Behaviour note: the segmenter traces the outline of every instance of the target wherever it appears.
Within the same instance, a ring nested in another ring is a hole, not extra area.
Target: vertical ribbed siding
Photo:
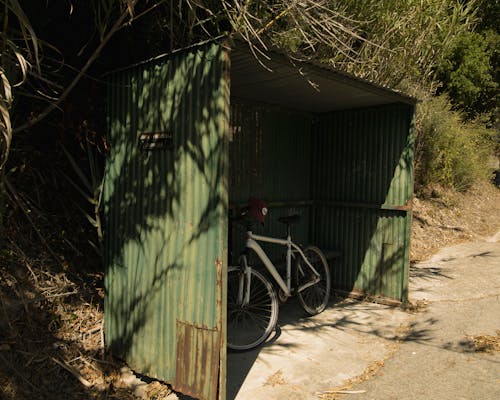
[[[407,277],[409,265],[409,240],[410,212],[394,209],[408,204],[412,196],[413,156],[412,107],[401,105],[392,105],[370,109],[335,112],[320,117],[318,125],[314,132],[313,159],[313,197],[317,206],[315,213],[313,239],[322,248],[340,249],[344,255],[333,264],[333,284],[338,287],[405,301],[407,296]]]
[[[268,105],[249,104],[232,98],[231,107],[231,122],[232,136],[230,142],[230,170],[229,177],[230,203],[239,205],[245,204],[250,196],[256,196],[266,201],[269,205],[270,211],[263,228],[255,224],[255,232],[276,237],[286,237],[285,226],[276,220],[281,216],[295,214],[302,215],[301,221],[292,227],[293,238],[298,242],[306,244],[309,240],[308,233],[310,222],[310,205],[300,205],[296,203],[310,200],[311,192],[310,180],[311,172],[311,131],[312,115]],[[234,262],[244,245],[245,235],[243,227],[234,225],[232,251]],[[285,249],[279,246],[260,243],[272,259],[278,259]]]
[[[216,399],[218,392],[219,366],[224,360],[223,282],[227,266],[227,137],[229,108],[228,56],[219,44],[213,44],[188,52],[180,53],[165,60],[136,67],[110,77],[108,114],[111,151],[106,167],[104,198],[106,262],[107,266],[105,311],[106,341],[113,351],[123,356],[134,369],[182,388],[185,393],[204,399]],[[173,150],[139,151],[137,143],[139,132],[173,132]],[[220,398],[224,397],[225,388],[221,388]]]
[[[263,106],[242,103],[233,98],[231,108],[231,125],[233,133],[230,143],[230,158],[231,162],[230,179],[231,200],[238,203],[246,201],[251,194],[259,193],[270,201],[301,200],[310,194],[309,176],[310,172],[311,126],[312,117],[308,114],[267,105]]]

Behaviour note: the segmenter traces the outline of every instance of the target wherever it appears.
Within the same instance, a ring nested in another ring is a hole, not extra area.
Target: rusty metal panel
[[[411,212],[411,200],[413,189],[413,132],[412,125],[413,107],[400,104],[359,110],[340,111],[321,116],[314,134],[313,195],[316,206],[313,235],[314,240],[320,247],[339,249],[344,255],[332,265],[333,285],[341,288],[404,301],[407,297]]]
[[[212,43],[115,73],[109,78],[108,115],[111,152],[106,166],[104,196],[106,267],[105,331],[107,346],[116,354],[124,357],[131,367],[147,375],[173,384],[174,388],[189,388],[189,393],[202,399],[225,398],[225,380],[219,378],[219,367],[224,371],[225,355],[225,300],[224,277],[227,272],[227,220],[228,198],[227,192],[229,108],[229,55],[221,44]],[[163,132],[170,142],[165,148],[154,150],[141,150],[138,141],[139,134]],[[209,364],[204,357],[212,359]]]
[[[189,395],[198,397],[203,400],[217,398],[217,385],[215,384],[218,380],[220,359],[219,348],[221,341],[221,334],[220,330],[207,328],[182,321],[177,321],[177,368],[174,385],[178,391]],[[185,366],[191,366],[191,369],[185,368]]]

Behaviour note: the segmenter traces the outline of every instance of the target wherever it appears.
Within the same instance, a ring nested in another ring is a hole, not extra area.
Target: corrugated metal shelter
[[[339,249],[343,256],[332,265],[333,287],[404,301],[407,297],[409,236],[411,216],[414,99],[314,64],[291,64],[284,56],[274,52],[265,70],[244,45],[230,47],[226,42],[212,42],[111,73],[109,77],[108,114],[111,151],[106,167],[104,195],[106,272],[105,329],[107,346],[137,371],[173,384],[175,389],[201,399],[225,399],[225,346],[226,276],[228,261],[228,214],[254,194],[268,201],[272,212],[265,232],[282,236],[283,228],[274,222],[279,215],[297,211],[304,216],[293,235],[301,243],[315,243],[324,249]],[[241,232],[232,232],[234,250],[241,245]]]

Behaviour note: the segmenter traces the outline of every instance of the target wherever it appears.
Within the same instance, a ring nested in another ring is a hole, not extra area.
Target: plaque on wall
[[[138,145],[141,151],[146,151],[171,149],[173,149],[173,132],[144,132],[138,134]]]

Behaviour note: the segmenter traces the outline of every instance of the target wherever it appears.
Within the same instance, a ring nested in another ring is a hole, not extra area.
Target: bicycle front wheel
[[[320,275],[320,280],[311,286],[306,285],[314,280],[315,276],[313,272],[300,256],[298,259],[295,271],[296,284],[297,290],[297,294],[300,304],[307,314],[314,315],[321,313],[325,309],[329,299],[331,287],[330,272],[326,259],[321,251],[316,246],[309,246],[304,249],[304,254],[309,262]],[[301,290],[300,288],[305,285],[307,286]]]
[[[243,268],[237,267],[229,267],[228,272],[227,299],[227,347],[230,349],[240,351],[248,350],[258,346],[266,340],[274,329],[277,322],[278,314],[278,303],[276,294],[271,284],[262,274],[255,270],[251,269],[249,286],[246,273],[245,275]],[[245,304],[245,292],[249,289],[248,304]]]

